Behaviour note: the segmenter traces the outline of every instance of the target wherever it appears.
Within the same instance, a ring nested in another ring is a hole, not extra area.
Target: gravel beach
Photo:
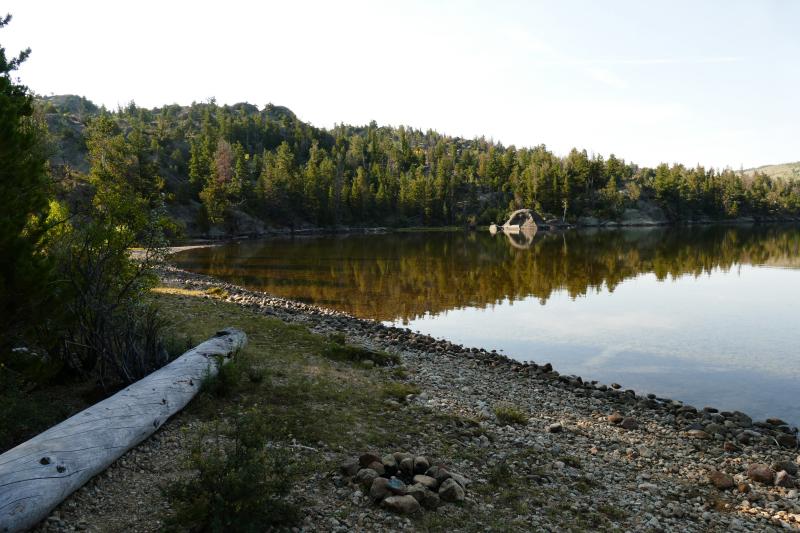
[[[644,391],[627,391],[614,384],[593,383],[590,376],[562,376],[546,360],[526,365],[480,347],[465,347],[326,309],[247,290],[206,276],[166,267],[159,271],[164,285],[202,290],[218,287],[227,292],[224,300],[287,323],[304,324],[313,334],[345,333],[348,344],[399,354],[409,381],[421,390],[401,403],[387,399],[393,409],[418,410],[422,438],[408,438],[403,450],[329,450],[310,443],[296,453],[314,455],[334,465],[365,452],[388,454],[401,451],[424,457],[449,442],[450,457],[437,457],[464,478],[466,489],[463,503],[442,505],[428,514],[457,524],[452,531],[688,531],[800,531],[799,462],[797,438],[780,420],[754,421],[744,413],[719,412],[712,407],[683,405],[678,399],[657,398]],[[188,445],[182,429],[173,420],[61,504],[37,529],[51,531],[157,531],[160,512],[168,507],[157,486],[183,475],[179,462]],[[292,497],[307,503],[303,521],[293,532],[424,531],[432,522],[387,511],[377,505],[355,479],[335,469],[315,474],[296,487]],[[536,494],[521,500],[494,488],[501,476],[510,477]],[[506,407],[525,414],[523,423],[502,422],[498,415]],[[432,414],[455,415],[449,424]]]

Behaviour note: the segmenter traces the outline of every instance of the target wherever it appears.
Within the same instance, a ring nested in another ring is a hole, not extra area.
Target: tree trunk
[[[243,332],[227,327],[207,341],[187,352],[173,362],[107,399],[87,409],[0,456],[0,532],[15,532],[24,530],[36,524],[48,515],[52,509],[92,477],[104,470],[126,452],[150,436],[171,416],[182,409],[198,392],[206,369],[212,374],[216,373],[215,358],[220,355],[230,358],[237,349],[246,347],[247,339]]]

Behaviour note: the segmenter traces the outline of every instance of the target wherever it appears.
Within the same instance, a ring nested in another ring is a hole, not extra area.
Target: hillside
[[[792,163],[787,163],[775,165],[766,165],[753,169],[746,169],[745,174],[749,176],[753,175],[755,171],[765,174],[771,178],[775,179],[794,180],[800,179],[800,161]]]
[[[131,102],[114,110],[100,108],[82,96],[66,95],[39,98],[37,105],[46,116],[56,154],[51,160],[53,172],[76,185],[75,190],[85,190],[92,163],[89,159],[89,145],[102,137],[112,142],[125,166],[118,169],[144,199],[162,195],[179,231],[187,235],[259,234],[272,228],[484,225],[504,220],[513,209],[532,208],[550,220],[571,224],[594,225],[612,221],[626,224],[703,222],[750,217],[757,220],[792,218],[800,214],[800,181],[792,177],[777,179],[759,168],[745,176],[728,168],[720,172],[710,168],[663,164],[650,169],[610,154],[607,158],[574,149],[566,156],[557,156],[543,145],[518,148],[483,138],[465,139],[403,126],[380,126],[374,122],[363,126],[338,125],[332,131],[302,122],[290,109],[269,104],[262,109],[247,103],[220,106],[213,101],[144,109]]]

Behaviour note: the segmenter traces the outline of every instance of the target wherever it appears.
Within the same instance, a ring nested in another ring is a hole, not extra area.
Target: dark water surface
[[[699,408],[707,406],[746,412],[755,418],[779,417],[793,424],[800,423],[800,227],[783,225],[552,231],[515,235],[457,232],[270,239],[189,250],[176,255],[177,266],[253,289],[407,327],[461,344],[495,349],[519,360],[552,363],[556,371],[606,383],[616,382],[640,392],[682,400]]]

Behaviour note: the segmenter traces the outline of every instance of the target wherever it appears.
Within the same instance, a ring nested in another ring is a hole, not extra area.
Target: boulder
[[[395,512],[400,512],[406,514],[411,514],[419,510],[420,506],[419,502],[412,496],[408,495],[404,495],[402,496],[390,496],[384,499],[382,503],[383,506],[388,509]]]
[[[381,462],[381,458],[377,455],[370,453],[365,453],[360,455],[358,461],[362,469],[363,468],[368,468],[372,462]]]
[[[774,476],[768,465],[759,463],[749,464],[747,475],[751,480],[762,483],[769,484],[773,483]]]
[[[395,474],[397,470],[397,462],[392,455],[388,455],[383,456],[381,460],[382,465],[384,468],[385,472],[391,475]]]
[[[425,475],[414,475],[413,481],[415,484],[419,484],[431,490],[438,488],[438,483],[435,478]]]
[[[375,461],[368,465],[368,468],[374,470],[377,474],[377,475],[381,477],[385,476],[385,470],[381,462]]]
[[[425,499],[421,501],[423,507],[428,510],[434,511],[438,508],[440,504],[440,500],[439,496],[435,493],[429,492]]]
[[[607,420],[612,423],[615,424],[620,424],[624,419],[624,418],[620,413],[616,412],[611,415],[608,416]]]
[[[787,426],[788,424],[784,421],[782,419],[776,418],[770,418],[765,421],[768,423],[777,426]]]
[[[430,468],[430,464],[426,458],[422,456],[419,456],[414,459],[414,469],[413,467],[414,474],[423,474]]]
[[[370,496],[377,500],[381,500],[390,494],[388,486],[389,480],[385,478],[378,478],[373,481],[370,490]]]
[[[399,462],[399,471],[404,475],[411,478],[414,474],[414,460],[411,458],[406,458]]]
[[[342,472],[345,476],[351,477],[356,475],[360,469],[358,458],[354,457],[348,457],[341,461],[340,467]]]
[[[797,475],[798,471],[798,465],[790,461],[775,461],[771,466],[772,470],[778,472],[784,470],[789,474],[793,476]]]
[[[387,482],[387,487],[393,494],[401,496],[405,494],[407,490],[406,486],[401,480],[396,478],[392,478]]]
[[[429,491],[426,487],[421,484],[417,483],[408,488],[406,494],[415,498],[418,502],[422,502],[428,495]]]
[[[776,437],[777,442],[782,446],[787,447],[796,447],[798,444],[798,439],[796,436],[787,434],[781,434]]]
[[[363,486],[365,489],[369,490],[374,480],[378,478],[377,474],[374,470],[370,469],[361,469],[355,477],[355,482]]]
[[[504,230],[510,229],[525,230],[536,230],[538,226],[537,225],[545,222],[544,218],[539,215],[532,210],[528,209],[520,209],[512,213],[509,218],[503,226]]]
[[[626,418],[621,422],[620,426],[625,429],[628,430],[634,430],[638,428],[638,422],[633,418]]]
[[[450,502],[458,502],[464,500],[464,489],[453,479],[446,479],[439,488],[439,496],[442,500]]]

